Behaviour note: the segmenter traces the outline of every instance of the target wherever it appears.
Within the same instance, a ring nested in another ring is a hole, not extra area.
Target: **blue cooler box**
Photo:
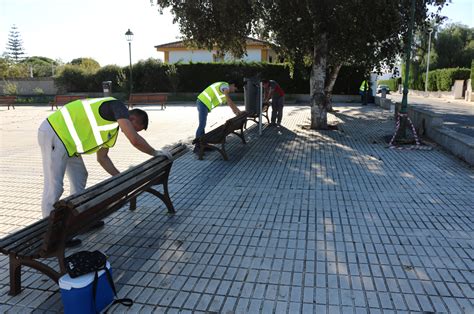
[[[104,270],[98,271],[98,283],[94,302],[93,289],[94,273],[90,273],[85,275],[74,278],[72,278],[67,274],[62,276],[59,280],[59,284],[62,300],[64,307],[64,313],[68,314],[75,313],[81,314],[90,313],[96,313],[103,310],[114,301],[114,296],[113,291],[108,281]],[[106,266],[112,275],[111,265],[107,262]]]

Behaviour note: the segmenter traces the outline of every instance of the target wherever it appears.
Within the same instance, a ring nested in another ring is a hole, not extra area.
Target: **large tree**
[[[432,69],[439,68],[443,68],[462,67],[469,68],[474,57],[474,28],[458,24],[450,24],[439,32],[435,38],[434,43],[434,50],[437,54],[437,58]]]
[[[8,57],[14,61],[15,62],[19,62],[23,60],[25,55],[25,51],[23,47],[23,43],[21,37],[21,36],[16,25],[13,25],[10,31],[7,46],[6,48]]]
[[[183,39],[201,48],[213,49],[216,45],[220,51],[228,51],[239,57],[245,53],[245,37],[256,33],[273,41],[280,50],[297,67],[303,60],[307,60],[311,66],[310,83],[311,107],[311,128],[327,128],[327,112],[331,91],[341,65],[346,64],[364,65],[368,72],[381,63],[391,64],[402,49],[402,40],[407,34],[411,0],[395,0],[391,1],[369,0],[245,0],[238,1],[224,0],[155,0],[160,9],[170,7],[175,21],[179,24]],[[445,1],[441,0],[416,0],[415,22],[417,27],[425,25],[428,14],[428,4],[437,4],[440,8]]]

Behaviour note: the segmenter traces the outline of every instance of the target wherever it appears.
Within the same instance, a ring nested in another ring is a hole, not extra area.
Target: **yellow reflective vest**
[[[368,91],[369,87],[368,89],[368,83],[365,79],[361,84],[359,90],[362,92]]]
[[[114,146],[118,135],[118,122],[106,120],[99,115],[99,108],[103,102],[116,99],[112,97],[101,98],[76,100],[67,104],[47,118],[53,129],[63,143],[68,153],[69,157],[85,154],[94,153],[102,147],[110,148]]]
[[[201,94],[199,94],[198,98],[201,102],[205,104],[208,109],[208,111],[210,111],[216,107],[226,102],[225,98],[225,94],[221,92],[221,86],[225,84],[226,86],[230,85],[226,82],[216,82],[207,87]]]

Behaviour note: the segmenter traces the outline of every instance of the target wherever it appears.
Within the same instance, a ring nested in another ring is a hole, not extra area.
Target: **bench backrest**
[[[244,111],[239,115],[227,120],[224,125],[219,126],[218,128],[214,129],[209,132],[202,135],[202,140],[209,143],[218,143],[224,141],[225,137],[234,131],[242,128],[246,121],[248,114]]]
[[[9,104],[15,101],[16,100],[16,96],[0,96],[0,103]]]
[[[172,162],[167,159],[163,156],[156,156],[138,165],[123,172],[118,175],[107,179],[76,194],[70,196],[59,201],[54,204],[55,209],[51,213],[49,219],[49,226],[41,249],[44,254],[55,251],[60,244],[66,239],[72,237],[93,224],[93,223],[106,217],[126,204],[132,198],[137,196],[153,185],[159,184],[167,180],[166,175],[171,168]],[[170,150],[173,155],[181,154],[187,148],[183,145],[177,145]]]
[[[229,134],[236,130],[238,130],[242,128],[246,122],[248,116],[246,112],[242,112],[242,113],[226,121],[225,126],[225,133]]]
[[[83,95],[56,95],[54,99],[54,103],[57,104],[66,104],[75,100],[81,99],[85,99],[87,97]]]
[[[167,94],[164,94],[154,93],[152,94],[131,94],[129,100],[130,103],[159,103],[166,102],[167,100]]]

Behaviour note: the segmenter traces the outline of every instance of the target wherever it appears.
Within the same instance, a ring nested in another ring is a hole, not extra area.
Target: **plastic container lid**
[[[72,288],[76,289],[83,288],[87,286],[92,283],[94,279],[95,273],[89,273],[75,278],[71,278],[69,274],[66,274],[59,278],[59,285],[60,289],[69,290],[73,289]],[[105,271],[106,270],[102,270],[98,272],[98,276],[104,275]],[[106,266],[110,271],[110,266],[109,262],[106,262]]]

